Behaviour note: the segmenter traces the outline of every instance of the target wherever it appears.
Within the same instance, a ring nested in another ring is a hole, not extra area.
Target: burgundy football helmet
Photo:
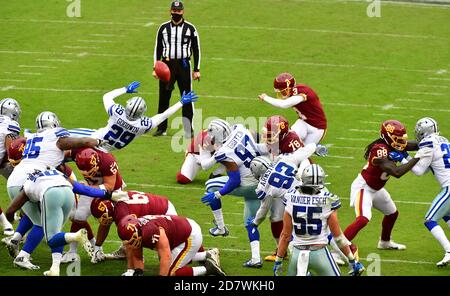
[[[263,141],[270,145],[277,143],[289,132],[289,124],[287,120],[283,116],[275,115],[268,118],[264,125],[263,129],[263,133],[262,135]]]
[[[134,248],[139,248],[142,244],[142,240],[141,225],[139,221],[135,215],[128,215],[122,218],[117,226],[119,238],[126,243]]]
[[[98,198],[94,198],[92,201],[91,206],[91,212],[94,217],[98,219],[99,223],[106,226],[111,225],[113,221],[114,209],[114,204],[109,200],[102,199]]]
[[[288,98],[291,94],[291,89],[296,85],[296,81],[293,75],[289,73],[285,72],[278,75],[274,80],[274,87],[275,91],[279,97],[284,98]]]
[[[22,137],[21,137],[12,141],[8,147],[7,151],[8,159],[10,163],[13,167],[20,163],[21,159],[22,159],[22,155],[25,149],[26,143],[26,138]]]
[[[100,161],[98,153],[93,149],[90,148],[86,148],[77,153],[75,160],[77,166],[80,171],[82,171],[83,175],[90,178],[94,177],[99,169],[99,165]]]
[[[405,126],[400,122],[396,120],[387,120],[382,123],[381,127],[380,136],[386,143],[388,145],[396,150],[401,151],[405,150],[407,144],[407,140],[408,136],[407,135]]]

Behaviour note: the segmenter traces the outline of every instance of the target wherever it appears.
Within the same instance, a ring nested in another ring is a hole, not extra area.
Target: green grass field
[[[193,88],[201,97],[195,108],[203,117],[196,127],[197,132],[207,117],[243,119],[281,114],[293,122],[297,115],[290,109],[280,110],[258,101],[257,95],[263,92],[273,94],[272,80],[278,73],[286,71],[293,73],[299,82],[306,83],[318,92],[328,117],[329,127],[324,143],[331,145],[329,157],[315,160],[324,167],[328,175],[329,189],[343,198],[343,206],[339,211],[341,227],[345,228],[354,218],[354,211],[349,206],[350,185],[365,163],[363,156],[365,146],[377,137],[381,122],[392,117],[407,125],[410,137],[414,137],[414,124],[420,117],[429,116],[439,121],[442,135],[450,137],[450,50],[450,7],[381,3],[381,17],[370,18],[366,15],[367,1],[235,0],[185,0],[185,18],[196,25],[200,35],[202,52],[201,81],[193,83]],[[107,120],[102,101],[102,94],[136,80],[141,82],[140,94],[146,99],[148,107],[147,115],[156,114],[158,98],[158,82],[151,77],[155,36],[158,26],[169,18],[169,1],[143,0],[81,1],[81,18],[66,17],[67,1],[47,1],[17,0],[2,1],[0,27],[3,41],[0,46],[0,96],[17,98],[22,108],[21,128],[34,128],[36,114],[49,109],[57,114],[66,128],[83,127],[96,128],[103,127]],[[203,227],[205,247],[220,247],[222,267],[229,275],[272,275],[272,263],[267,263],[259,270],[242,268],[242,263],[250,257],[248,240],[242,219],[243,201],[229,196],[223,198],[224,216],[232,234],[226,238],[214,238],[206,234],[212,219],[211,211],[200,202],[209,172],[202,172],[193,184],[181,186],[174,181],[184,157],[184,152],[172,152],[171,137],[154,138],[148,135],[138,139],[124,149],[115,153],[123,177],[129,188],[168,196],[175,205],[179,214],[193,218]],[[386,185],[401,213],[393,232],[393,239],[408,246],[406,251],[378,251],[376,245],[380,235],[382,214],[374,211],[372,222],[355,238],[364,259],[371,253],[380,254],[382,275],[450,275],[450,267],[438,270],[434,264],[443,258],[443,250],[423,225],[423,218],[431,202],[440,189],[432,174],[419,178],[409,174],[398,180],[393,178]],[[40,275],[50,267],[51,257],[48,248],[43,242],[33,255],[34,263],[42,266],[40,271],[24,271],[14,268],[5,248],[0,248],[0,275]],[[93,266],[80,248],[82,255],[81,275],[119,275],[127,269],[124,261],[106,262]],[[270,224],[266,221],[260,226],[262,256],[271,253],[275,247],[270,231]],[[146,250],[146,275],[158,275],[158,265],[155,251]],[[103,249],[109,253],[120,245],[114,226]],[[0,203],[5,210],[9,201],[3,188]],[[168,135],[179,135],[180,126],[175,126]],[[130,95],[124,95],[117,101],[123,104]],[[446,233],[450,235],[449,227],[442,223]],[[5,179],[0,179],[0,186],[6,187]]]

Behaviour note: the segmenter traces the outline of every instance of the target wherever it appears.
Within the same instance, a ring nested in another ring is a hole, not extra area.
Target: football
[[[160,61],[156,61],[155,66],[155,71],[158,77],[161,81],[168,82],[170,79],[171,74],[170,71],[169,67],[164,62]]]

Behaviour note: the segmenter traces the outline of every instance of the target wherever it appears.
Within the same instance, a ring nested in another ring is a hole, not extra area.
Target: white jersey
[[[0,115],[0,159],[1,161],[4,157],[6,153],[5,141],[5,137],[9,134],[12,134],[16,136],[19,136],[20,132],[20,128],[19,123],[9,118],[8,116]]]
[[[256,191],[257,196],[259,199],[263,199],[267,196],[274,198],[282,198],[289,189],[293,188],[300,182],[296,180],[295,176],[299,168],[302,170],[311,163],[307,158],[311,156],[314,152],[317,144],[311,143],[304,147],[300,148],[294,152],[280,155],[275,162],[271,165],[260,179]]]
[[[15,186],[22,186],[26,179],[28,174],[33,173],[35,170],[44,171],[50,168],[54,168],[60,165],[64,159],[64,151],[58,148],[56,144],[60,137],[68,137],[70,134],[66,129],[58,127],[60,128],[48,129],[41,132],[30,134],[27,140],[21,161],[14,169],[11,175],[8,179],[7,185],[8,187]]]
[[[432,148],[433,152],[432,156],[423,158],[413,167],[412,171],[416,173],[419,169],[423,173],[429,168],[432,172],[439,183],[441,187],[445,187],[450,186],[450,144],[448,140],[444,137],[434,134],[429,136],[424,138],[419,144],[419,150],[425,148]]]
[[[341,203],[339,197],[329,192],[323,190],[314,195],[310,195],[302,193],[295,189],[290,189],[285,196],[286,202],[285,211],[292,217],[294,240],[293,238],[294,245],[301,245],[328,244],[328,233],[329,235],[328,219],[334,210],[340,207]]]
[[[217,150],[214,155],[216,162],[234,162],[238,166],[241,178],[241,179],[252,179],[256,182],[250,170],[250,164],[254,157],[261,155],[262,152],[259,148],[250,132],[241,124],[237,124],[232,127],[232,132],[229,139],[219,148]]]
[[[23,189],[25,193],[32,202],[41,202],[45,193],[49,188],[61,186],[68,186],[72,188],[72,186],[68,180],[64,177],[62,173],[55,169],[29,175],[23,186]]]
[[[147,117],[142,117],[134,121],[127,119],[124,107],[118,104],[114,104],[109,107],[108,111],[109,119],[106,127],[99,129],[91,136],[98,139],[106,140],[108,142],[103,144],[98,149],[108,153],[115,150],[121,149],[128,145],[133,139],[146,133],[151,130],[153,126],[151,118]]]

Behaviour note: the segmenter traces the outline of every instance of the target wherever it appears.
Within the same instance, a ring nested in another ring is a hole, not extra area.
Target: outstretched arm
[[[63,137],[59,138],[56,144],[59,149],[64,150],[69,150],[75,148],[79,148],[86,147],[93,148],[101,144],[101,140],[96,139],[88,137],[75,138],[73,137]]]
[[[258,97],[262,100],[276,107],[283,108],[289,108],[294,106],[306,100],[306,96],[300,95],[292,96],[288,98],[283,100],[281,99],[276,99],[269,96],[265,94],[262,94]]]
[[[135,81],[131,83],[127,86],[113,90],[107,93],[103,96],[103,101],[106,112],[111,116],[112,114],[112,110],[111,108],[116,104],[114,100],[117,97],[126,93],[136,93],[136,89],[140,86],[140,83]]]

